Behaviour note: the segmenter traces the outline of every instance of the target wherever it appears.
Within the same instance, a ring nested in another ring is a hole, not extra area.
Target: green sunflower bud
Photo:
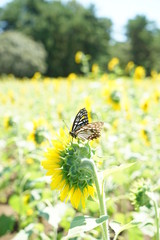
[[[110,96],[111,100],[116,103],[119,103],[120,101],[121,95],[120,97],[120,92],[116,91],[113,91]]]
[[[134,183],[132,187],[130,193],[131,191],[130,195],[130,199],[132,203],[135,207],[136,211],[137,210],[142,206],[145,206],[149,208],[151,207],[150,199],[148,195],[148,192],[150,192],[150,187],[148,183],[143,179],[140,179],[135,182]]]

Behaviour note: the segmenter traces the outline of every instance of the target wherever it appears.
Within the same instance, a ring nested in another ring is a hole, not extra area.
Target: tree
[[[107,64],[103,62],[107,59],[109,49],[109,45],[111,26],[112,25],[110,20],[102,18],[96,18],[94,8],[92,4],[87,10],[75,1],[71,1],[65,4],[59,1],[29,0],[14,0],[5,7],[1,12],[0,17],[1,23],[4,22],[2,27],[3,31],[10,29],[18,30],[32,37],[37,41],[42,42],[48,54],[47,61],[48,68],[46,73],[51,76],[58,76],[60,75],[65,76],[72,72],[80,72],[80,66],[75,64],[74,56],[77,51],[82,51],[86,54],[91,54],[91,63],[96,62],[102,65]]]
[[[137,65],[143,65],[147,71],[148,75],[153,67],[153,59],[152,50],[153,34],[155,26],[153,22],[151,22],[144,16],[137,16],[133,19],[128,21],[126,28],[127,30],[127,36],[129,41],[131,45],[131,49],[132,59]]]
[[[160,54],[160,29],[156,29],[156,31],[154,33],[152,46],[153,60],[153,64],[154,62],[153,66],[153,70],[155,70],[159,72],[160,72],[160,56],[159,58]]]
[[[132,58],[131,51],[131,47],[129,42],[115,42],[112,46],[111,44],[110,50],[110,54],[111,58],[116,57],[120,60],[120,65],[122,69],[124,69],[126,65]]]
[[[45,59],[46,57],[46,52],[42,44],[40,44],[34,41],[21,33],[12,31],[6,31],[0,35],[0,74],[4,73],[9,74],[11,73],[18,77],[22,77],[25,76],[29,77],[33,76],[34,73],[38,71],[42,73],[44,73],[46,69]]]

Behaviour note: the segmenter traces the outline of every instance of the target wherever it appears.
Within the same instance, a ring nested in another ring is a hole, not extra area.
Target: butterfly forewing
[[[88,124],[88,116],[87,112],[85,108],[84,108],[80,110],[77,114],[74,120],[72,128],[72,132],[75,132],[82,127]]]

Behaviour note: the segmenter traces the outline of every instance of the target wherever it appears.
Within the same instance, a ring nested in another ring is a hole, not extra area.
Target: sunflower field
[[[72,73],[66,78],[50,78],[41,76],[38,72],[30,79],[18,79],[11,75],[1,76],[0,81],[0,207],[0,239],[7,240],[11,239],[20,240],[34,239],[38,240],[61,239],[87,239],[151,240],[158,240],[160,219],[159,213],[160,193],[160,75],[153,71],[150,77],[145,77],[144,69],[140,66],[135,69],[133,73],[125,76],[118,72],[113,72],[101,74],[97,64],[92,67],[92,73],[84,78]],[[100,138],[92,141],[82,141],[71,137],[69,133],[76,115],[81,108],[87,108],[89,122],[104,122]],[[88,162],[91,158],[97,170],[100,182],[103,177],[103,204],[97,197],[99,193],[95,190],[95,186]],[[117,64],[117,59],[112,59],[109,66],[111,72]],[[130,73],[134,63],[130,62],[127,66]],[[107,236],[104,230],[107,224]]]

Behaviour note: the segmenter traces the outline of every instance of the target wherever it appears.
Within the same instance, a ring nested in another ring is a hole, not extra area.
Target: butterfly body
[[[77,114],[75,118],[73,123],[72,130],[69,132],[72,137],[74,138],[78,138],[82,140],[92,140],[97,138],[100,137],[100,133],[104,123],[102,122],[97,122],[89,123],[88,119],[88,115],[86,110],[87,109],[83,108]]]

